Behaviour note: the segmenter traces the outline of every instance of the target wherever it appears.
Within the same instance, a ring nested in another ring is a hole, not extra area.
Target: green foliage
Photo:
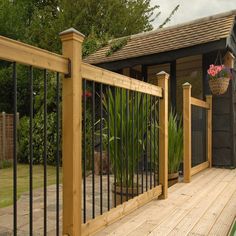
[[[44,136],[43,113],[40,112],[35,115],[33,123],[33,147],[34,151],[33,156],[33,164],[43,164],[44,150]],[[18,131],[18,135],[19,139],[18,140],[19,146],[18,161],[21,163],[29,163],[29,117],[25,117],[20,118],[20,123]],[[56,113],[48,113],[47,130],[47,163],[50,165],[54,165],[56,162]]]
[[[12,162],[9,160],[0,160],[0,169],[4,169],[9,168],[12,166]]]
[[[178,118],[176,114],[175,114],[172,109],[169,116],[168,131],[168,161],[169,159],[168,166],[168,172],[169,174],[178,172],[180,163],[182,161],[183,155],[183,130],[181,122],[178,121]]]
[[[110,45],[110,49],[107,51],[106,56],[110,56],[114,53],[122,48],[127,44],[130,37],[124,37],[126,38],[122,38],[112,41]]]
[[[155,104],[150,105],[150,96],[147,100],[144,96],[140,94],[136,97],[134,105],[134,115],[132,120],[132,97],[130,94],[128,98],[128,103],[126,103],[126,91],[124,90],[120,93],[120,89],[116,89],[116,100],[111,89],[107,91],[107,98],[103,95],[103,104],[109,118],[110,130],[110,138],[108,141],[107,126],[107,117],[105,121],[104,138],[106,143],[110,142],[110,157],[113,170],[116,165],[117,184],[121,183],[121,176],[123,176],[123,183],[128,185],[130,187],[132,183],[132,179],[134,178],[133,173],[137,170],[137,166],[141,159],[143,153],[146,153],[146,148],[150,145],[152,146],[152,150],[155,150],[155,155],[157,157],[158,149],[154,142],[154,125],[156,128],[156,135],[158,132],[158,126],[157,121],[153,121],[152,126],[150,123],[150,113],[154,111]],[[142,125],[148,123],[148,132],[143,134]],[[149,152],[148,157],[150,163],[154,160],[154,154],[150,155]],[[142,105],[144,108],[148,107],[148,111],[142,112]],[[114,113],[114,107],[116,107],[116,117]],[[127,120],[127,109],[129,118]],[[117,125],[115,130],[115,121]],[[152,135],[152,139],[150,139],[150,134]],[[127,177],[126,171],[129,173]],[[109,107],[108,104],[108,98],[109,100]],[[133,123],[134,121],[134,130],[133,127]],[[126,164],[126,163],[128,163],[128,168]]]

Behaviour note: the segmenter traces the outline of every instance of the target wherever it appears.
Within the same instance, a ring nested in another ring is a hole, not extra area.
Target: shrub
[[[33,164],[43,164],[44,160],[44,125],[43,114],[44,113],[40,112],[35,115],[33,122]],[[18,161],[21,163],[29,163],[30,159],[29,131],[29,117],[24,117],[20,118],[20,123],[18,132],[19,144]],[[51,113],[47,115],[47,164],[52,165],[56,164],[56,150],[57,152],[56,141],[57,136],[56,129],[56,113]]]
[[[0,169],[10,168],[12,166],[12,162],[9,160],[0,160]]]

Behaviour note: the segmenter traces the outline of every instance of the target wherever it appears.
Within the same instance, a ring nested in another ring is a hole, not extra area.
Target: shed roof
[[[235,22],[236,10],[224,13],[215,15],[214,16],[206,17],[186,23],[142,33],[134,35],[132,35],[125,46],[108,57],[106,54],[110,49],[109,45],[102,48],[97,51],[86,58],[85,57],[85,62],[93,64],[97,64],[110,62],[133,58],[165,52],[207,43],[220,40],[229,37],[233,28]]]

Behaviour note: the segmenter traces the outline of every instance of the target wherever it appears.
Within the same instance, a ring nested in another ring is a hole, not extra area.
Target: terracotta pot
[[[128,187],[128,199],[126,196],[126,186],[122,186],[122,188],[121,190],[121,186],[117,185],[116,188],[116,192],[115,190],[115,186],[113,183],[112,188],[112,196],[113,206],[115,206],[115,194],[116,196],[116,206],[121,204],[121,194],[122,196],[123,203],[128,200],[132,199],[132,187]],[[141,193],[142,190],[140,185],[138,191],[137,190],[137,186],[134,182],[133,197],[134,197]]]
[[[177,183],[178,183],[178,181],[179,173],[170,173],[172,174],[168,174],[168,187],[169,187]]]
[[[221,95],[225,93],[226,93],[227,89],[228,89],[229,83],[230,78],[219,78],[217,79],[213,79],[209,80],[209,86],[211,90],[213,95]]]
[[[108,161],[107,152],[105,151],[102,152],[102,173],[99,172],[101,172],[100,167],[101,167],[100,158],[100,152],[96,152],[95,150],[94,155],[94,161],[95,159],[94,165],[95,175],[106,174],[108,174],[109,170],[108,166],[109,168]]]

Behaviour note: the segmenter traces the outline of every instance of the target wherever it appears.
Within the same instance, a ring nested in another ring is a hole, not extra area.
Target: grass
[[[11,167],[12,168],[0,169],[0,181],[1,185],[0,190],[0,208],[2,208],[13,204],[13,168]],[[17,198],[19,199],[22,194],[25,193],[29,192],[29,165],[26,165],[18,164],[17,169]],[[34,165],[33,168],[33,189],[42,188],[43,186],[43,166],[39,165]],[[56,168],[52,166],[47,166],[47,186],[52,185],[56,183]],[[61,172],[60,174],[60,179],[61,177]]]

